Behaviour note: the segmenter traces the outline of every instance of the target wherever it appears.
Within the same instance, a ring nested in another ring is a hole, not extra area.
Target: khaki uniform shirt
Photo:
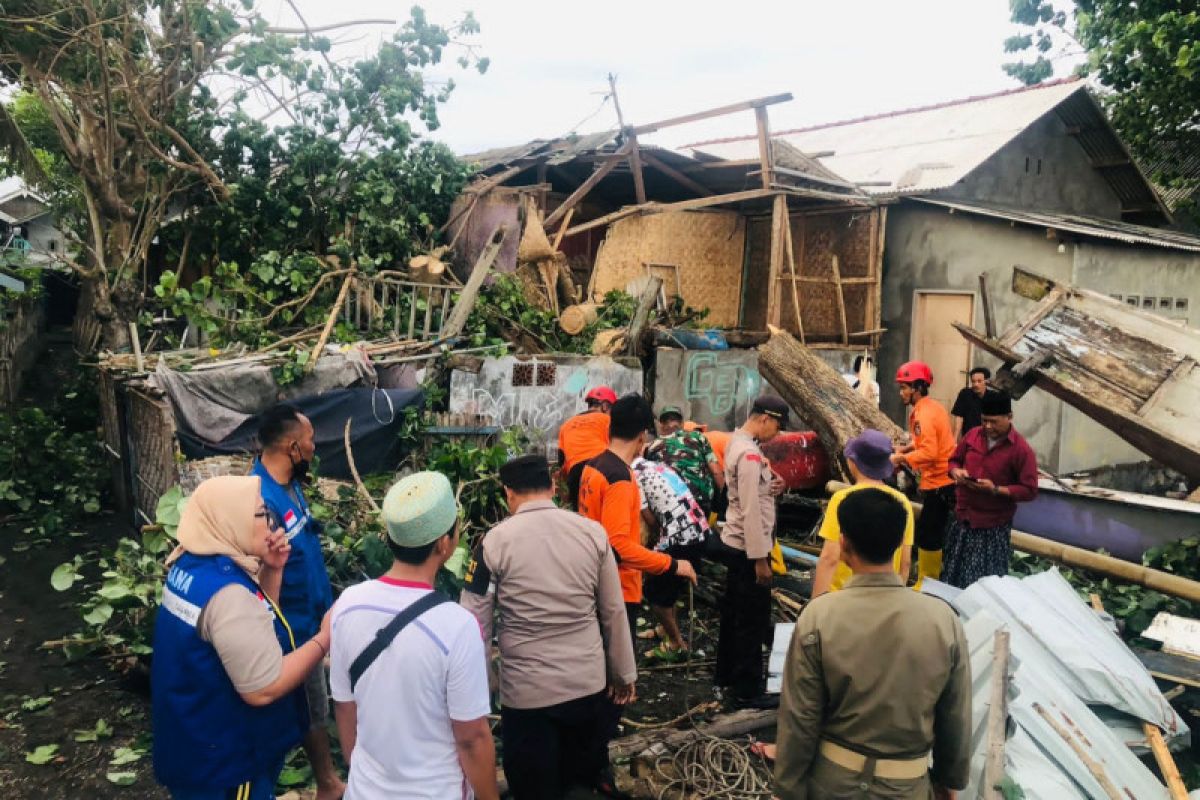
[[[770,491],[773,474],[756,440],[739,429],[733,433],[725,454],[725,475],[728,493],[728,506],[725,525],[721,533],[722,542],[731,547],[743,551],[750,560],[769,557],[773,544],[776,510],[775,498]]]
[[[478,619],[486,644],[492,642],[493,618],[498,619],[498,641],[501,660],[500,695],[503,706],[520,709],[543,708],[602,691],[610,681],[628,684],[636,680],[636,663],[616,563],[603,526],[545,500],[527,502],[512,516],[489,531],[476,548],[459,602]]]
[[[781,798],[928,798],[930,781],[951,789],[965,789],[969,775],[971,739],[971,685],[969,651],[961,624],[950,606],[936,598],[908,590],[894,573],[856,575],[843,590],[815,598],[800,615],[787,655],[779,714],[776,791]],[[933,760],[929,776],[910,780],[868,779],[836,765],[817,754],[823,738],[868,757],[883,759],[914,759],[932,752]]]

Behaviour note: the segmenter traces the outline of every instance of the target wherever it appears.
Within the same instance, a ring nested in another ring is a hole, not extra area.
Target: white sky
[[[577,127],[583,133],[616,126],[611,103],[586,123],[578,124],[598,109],[607,87],[606,74],[616,73],[622,110],[629,124],[638,124],[761,96],[791,91],[794,101],[771,108],[771,127],[776,130],[870,114],[1012,88],[1019,85],[1002,72],[1004,38],[1012,33],[1007,0],[744,0],[737,2],[644,0],[585,3],[556,0],[424,0],[429,20],[449,25],[471,8],[483,28],[473,41],[492,62],[486,75],[457,68],[452,51],[439,75],[453,75],[458,87],[441,113],[442,127],[433,134],[461,154],[565,134]],[[312,25],[372,17],[407,19],[408,3],[388,0],[294,0]],[[668,146],[719,136],[753,133],[753,114],[749,112],[665,131],[649,141]],[[338,33],[337,57],[366,54],[389,30],[376,26]],[[297,24],[285,0],[262,0],[261,7],[276,24]]]

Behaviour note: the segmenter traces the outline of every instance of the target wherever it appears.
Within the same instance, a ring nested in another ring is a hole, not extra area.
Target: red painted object
[[[788,490],[811,489],[823,487],[831,477],[829,458],[815,432],[811,431],[782,432],[761,447],[775,473],[782,477]]]

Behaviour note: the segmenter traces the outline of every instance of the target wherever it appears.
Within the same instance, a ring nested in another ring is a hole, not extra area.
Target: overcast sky
[[[611,104],[602,105],[608,72],[616,73],[622,112],[632,125],[761,96],[791,91],[794,101],[770,109],[773,130],[837,120],[1011,88],[1018,84],[1003,73],[1002,40],[1012,32],[1006,0],[742,0],[735,2],[631,0],[585,3],[556,0],[427,0],[421,4],[432,21],[450,24],[472,8],[483,30],[473,41],[492,64],[485,75],[453,68],[437,70],[440,76],[453,75],[458,86],[442,113],[442,128],[433,134],[461,154],[563,134],[607,129],[617,124]],[[409,4],[390,0],[294,0],[313,26],[367,17],[406,18]],[[649,141],[670,147],[711,137],[754,132],[753,114],[748,112],[666,131]],[[375,26],[337,34],[339,57],[367,53],[388,30]],[[285,0],[262,0],[261,7],[277,24],[296,24]]]

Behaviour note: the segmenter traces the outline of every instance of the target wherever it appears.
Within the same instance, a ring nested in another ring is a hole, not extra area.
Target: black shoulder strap
[[[429,610],[441,604],[451,602],[450,598],[436,590],[428,593],[397,614],[389,623],[377,632],[374,639],[355,659],[350,666],[349,673],[352,693],[362,675],[377,658],[392,642],[402,629]]]

